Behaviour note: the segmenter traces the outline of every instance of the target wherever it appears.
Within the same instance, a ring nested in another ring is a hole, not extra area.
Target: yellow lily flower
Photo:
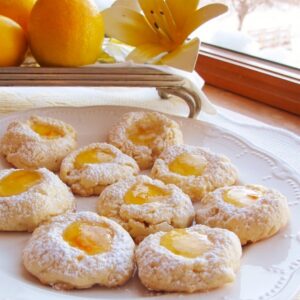
[[[200,0],[131,0],[130,7],[124,4],[129,1],[119,0],[112,7],[107,9],[102,12],[106,29],[106,34],[111,37],[115,38],[135,48],[126,59],[138,63],[145,63],[149,62],[168,65],[189,71],[193,71],[199,50],[200,42],[198,38],[186,42],[188,36],[200,26],[211,19],[220,15],[227,11],[227,6],[220,4],[210,4],[198,9]],[[136,8],[138,3],[143,13]]]

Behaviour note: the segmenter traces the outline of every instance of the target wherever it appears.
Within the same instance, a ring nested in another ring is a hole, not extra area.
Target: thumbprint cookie
[[[56,175],[44,168],[36,170],[10,169],[0,171],[0,231],[31,231],[37,227],[41,223],[53,217],[75,209],[75,200],[73,195],[65,184]]]
[[[174,121],[160,113],[154,112],[132,112],[124,115],[120,122],[113,127],[108,136],[109,143],[111,143],[136,160],[142,170],[151,168],[155,160],[165,148],[169,146],[183,143],[182,133],[178,124]]]
[[[237,179],[237,171],[236,169],[227,157],[213,153],[206,149],[199,147],[187,145],[176,145],[166,149],[155,162],[155,163],[151,171],[151,176],[166,183],[171,183],[176,185],[182,189],[187,194],[191,197],[192,201],[200,201],[206,193],[227,185],[231,185],[235,183]]]
[[[115,222],[111,220],[91,212],[79,212],[66,214],[55,218],[35,230],[23,252],[23,261],[25,268],[45,285],[49,285],[56,289],[66,290],[75,288],[80,289],[85,289],[97,284],[101,286],[110,287],[114,287],[122,285],[128,281],[132,276],[134,269],[134,253],[135,245],[129,234],[119,225]]]
[[[115,184],[110,186],[103,191],[99,198],[97,205],[97,210],[99,214],[113,219],[123,226],[131,235],[138,244],[145,236],[158,231],[168,231],[174,228],[184,228],[192,225],[194,218],[194,209],[190,198],[174,185],[167,185],[160,181],[151,179],[147,176],[143,175],[120,181]]]
[[[240,239],[242,245],[268,238],[276,233],[288,223],[290,215],[286,197],[277,191],[258,185],[247,185],[243,186],[235,186],[219,188],[202,199],[197,208],[196,217],[196,223],[203,224],[212,227],[224,228],[233,231]]]
[[[104,143],[94,143],[74,151],[65,158],[62,163],[60,172],[60,176],[64,182],[66,182],[71,188],[74,193],[81,196],[86,196],[99,195],[104,188],[122,179],[137,175],[139,168],[136,162],[131,158],[112,145]]]
[[[220,287],[235,280],[236,273],[239,268],[242,251],[239,239],[235,234],[225,229],[211,228],[201,225],[196,225],[186,229],[175,229],[169,232],[159,232],[148,236],[140,243],[136,250],[136,259],[138,267],[138,275],[143,285],[149,289],[154,291],[177,292],[187,292],[204,291]]]
[[[75,149],[77,144],[77,135],[73,127],[67,124],[62,121],[46,117],[33,116],[25,122],[17,121],[10,124],[0,143],[0,151],[9,163],[18,168],[33,169],[44,167],[52,171],[58,171],[60,167],[61,162],[65,156]]]

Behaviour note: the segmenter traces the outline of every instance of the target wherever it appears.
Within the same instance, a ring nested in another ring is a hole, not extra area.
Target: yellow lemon
[[[95,3],[91,0],[38,0],[35,5],[30,16],[29,27],[29,35],[31,50],[34,56],[41,66],[54,66],[75,67],[94,63],[99,56],[104,36],[104,29],[102,17],[99,12]]]
[[[10,19],[4,16],[0,16],[0,67],[19,66],[23,62],[27,49],[27,41],[25,33],[23,29],[17,23]]]
[[[7,17],[15,21],[16,22],[27,32],[27,28],[28,24],[29,16],[33,6],[36,1],[37,0],[0,0],[0,15],[6,16]]]

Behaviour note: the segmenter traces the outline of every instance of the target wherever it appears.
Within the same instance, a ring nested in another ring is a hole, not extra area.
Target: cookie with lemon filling
[[[113,219],[120,223],[131,235],[136,242],[140,242],[145,236],[158,231],[168,231],[174,228],[184,228],[190,226],[194,219],[194,209],[192,204],[190,198],[174,185],[166,185],[160,181],[152,179],[143,175],[137,177],[124,180],[112,185],[104,190],[100,196],[97,205],[97,210],[99,214]]]
[[[114,183],[122,179],[137,175],[139,171],[137,163],[131,158],[112,145],[104,143],[94,143],[77,150],[68,155],[63,161],[61,166],[60,175],[63,181],[69,185],[74,193],[83,196],[99,195],[105,187]]]
[[[52,217],[75,209],[75,200],[73,195],[65,184],[56,175],[44,168],[43,169],[33,170],[9,169],[0,171],[0,231],[31,231],[37,227],[42,222],[46,221]]]
[[[85,289],[97,284],[106,287],[114,287],[122,285],[131,278],[134,270],[134,251],[135,245],[129,234],[119,225],[115,222],[91,212],[80,212],[75,214],[67,214],[54,218],[48,223],[39,227],[34,232],[23,252],[23,262],[26,269],[43,283],[51,286],[57,289]]]
[[[206,149],[199,147],[187,145],[176,145],[166,149],[155,162],[155,163],[151,171],[151,176],[160,180],[166,183],[171,183],[176,185],[182,189],[187,194],[191,197],[192,201],[200,201],[205,194],[219,187],[235,184],[237,177],[237,173],[236,169],[227,157],[213,153]]]
[[[52,171],[58,171],[60,167],[61,162],[65,156],[75,149],[77,144],[77,134],[71,125],[69,125],[62,121],[45,117],[34,116],[24,122],[20,121],[12,122],[9,126],[0,143],[0,151],[4,156],[8,162],[18,168],[33,169],[44,167]]]
[[[209,194],[201,201],[197,207],[196,218],[196,222],[202,224],[212,227],[216,227],[225,228],[236,233],[243,245],[251,242],[255,242],[269,237],[275,234],[284,226],[288,223],[289,217],[289,210],[286,198],[282,194],[275,190],[258,185],[247,185],[243,186],[236,186],[220,188]]]
[[[183,140],[182,133],[177,123],[164,115],[156,112],[132,112],[124,115],[120,122],[114,126],[112,130],[110,131],[108,139],[110,143],[114,145],[133,158],[137,161],[141,169],[146,169],[151,168],[155,160],[166,147],[177,144],[182,144]]]
[[[186,229],[176,229],[167,233],[163,232],[159,232],[151,235],[144,239],[139,245],[136,250],[136,257],[138,268],[138,275],[144,286],[151,290],[171,292],[187,292],[204,291],[222,286],[227,283],[234,281],[240,262],[242,252],[240,243],[238,237],[233,233],[227,230],[211,228],[201,225],[197,225]]]

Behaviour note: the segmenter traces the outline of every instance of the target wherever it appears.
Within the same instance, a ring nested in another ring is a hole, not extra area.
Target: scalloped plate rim
[[[300,186],[300,181],[298,172],[281,159],[275,156],[270,152],[257,146],[245,138],[238,135],[227,129],[222,128],[222,127],[203,120],[187,119],[187,118],[166,113],[162,113],[170,116],[170,117],[183,122],[190,122],[194,124],[199,124],[201,123],[205,126],[215,129],[220,132],[229,134],[229,135],[234,137],[238,141],[252,150],[270,158],[276,162],[276,169],[279,166],[282,171],[287,172],[290,178]],[[102,106],[85,106],[79,107],[75,106],[61,107],[50,107],[30,109],[19,112],[15,112],[0,118],[0,129],[3,123],[7,123],[17,118],[23,118],[28,117],[29,114],[38,114],[36,113],[47,114],[59,110],[71,111],[74,110],[78,111],[87,110],[97,110],[101,109],[112,110],[120,110],[125,113],[131,111],[152,111],[154,110],[137,107],[108,105],[104,105]],[[62,294],[61,296],[56,293],[49,292],[49,299],[52,299],[51,294],[58,299],[87,299],[83,296],[77,295]],[[296,295],[297,291],[296,288],[291,291],[287,291],[283,288],[279,293],[268,299],[280,299],[281,292],[290,292]],[[208,297],[210,295],[208,294],[195,293],[195,294],[180,296],[177,297],[192,298],[196,298],[200,296]],[[299,268],[290,274],[290,279],[286,282],[286,287],[289,287],[294,276],[299,273]],[[147,299],[150,297],[139,297],[138,299]],[[1,269],[0,274],[5,275],[5,273]],[[163,297],[158,296],[154,299],[159,299]],[[168,294],[164,296],[163,298],[168,298]],[[101,299],[112,299],[110,298],[98,298]],[[5,298],[5,294],[3,299],[12,299],[10,298]],[[176,297],[176,294],[170,294],[175,297]],[[24,299],[28,299],[25,294]]]

